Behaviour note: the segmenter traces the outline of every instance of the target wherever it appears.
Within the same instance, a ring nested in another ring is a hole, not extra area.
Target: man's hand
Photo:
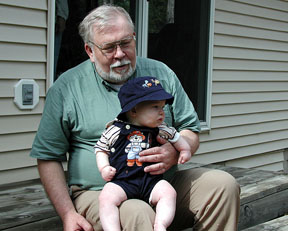
[[[155,163],[144,168],[144,172],[149,172],[153,175],[162,174],[172,167],[173,165],[177,164],[178,157],[178,153],[172,144],[171,144],[164,139],[159,136],[157,136],[157,141],[163,146],[158,147],[154,147],[143,151],[139,153],[140,156],[139,161],[142,162],[150,162]]]
[[[38,168],[42,183],[51,201],[62,220],[63,224],[64,231],[93,231],[93,228],[89,222],[83,217],[77,213],[68,192],[64,171],[61,162],[55,161],[42,160],[38,159]]]
[[[72,212],[72,213],[67,214],[64,219],[63,222],[64,231],[94,231],[94,230],[91,224],[82,216],[76,212]]]

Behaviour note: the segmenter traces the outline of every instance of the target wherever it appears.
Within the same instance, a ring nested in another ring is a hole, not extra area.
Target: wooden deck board
[[[276,231],[287,231],[288,229],[288,215],[286,215],[278,218],[261,224],[248,228],[242,231]]]
[[[14,228],[5,229],[5,231],[63,231],[62,224],[62,223],[59,217],[52,217],[47,219],[36,221],[38,222],[28,223],[20,226],[12,227]]]
[[[240,230],[265,222],[283,215],[288,212],[288,175],[275,172],[252,169],[239,168],[213,164],[209,165],[203,165],[191,164],[191,167],[206,167],[214,169],[220,169],[228,172],[236,178],[241,187],[240,217],[238,226]]]
[[[12,227],[18,227],[22,225],[40,221],[44,219],[51,218],[57,216],[56,212],[48,199],[40,182],[41,181],[30,181],[25,184],[15,185],[16,186],[11,185],[5,186],[0,187],[0,230],[5,230]]]
[[[218,165],[208,165],[192,163],[188,163],[179,167],[179,171],[192,168],[205,167],[215,169],[220,169],[228,172],[235,177],[241,186],[241,201],[239,231],[278,217],[288,213],[288,175],[273,172],[250,169],[237,168]],[[22,183],[0,186],[0,230],[11,231],[20,231],[24,230],[35,231],[57,231],[62,230],[62,225],[60,220],[45,193],[40,181],[30,181]]]

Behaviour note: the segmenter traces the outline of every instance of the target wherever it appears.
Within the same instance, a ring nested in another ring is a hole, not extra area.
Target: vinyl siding
[[[200,135],[201,145],[192,161],[203,163],[221,163],[232,166],[257,168],[276,171],[283,169],[283,150],[288,148],[288,25],[288,2],[276,0],[237,0],[233,1],[215,0],[214,38],[212,84],[211,130]],[[47,74],[47,54],[48,0],[0,0],[0,149],[0,184],[32,179],[38,177],[35,160],[29,157],[31,146],[42,114],[46,90]],[[14,85],[22,78],[30,78],[35,80],[40,88],[40,103],[32,110],[19,110],[14,103]]]
[[[204,163],[221,163],[232,166],[257,168],[276,171],[283,170],[284,150],[288,148],[288,14],[288,2],[275,0],[237,0],[233,1],[215,0],[214,38],[212,84],[211,130],[200,135],[201,145],[192,161]]]
[[[0,184],[9,183],[17,181],[32,179],[38,177],[35,160],[29,157],[29,154],[36,131],[38,127],[43,109],[46,89],[47,44],[47,24],[48,0],[0,0],[0,98]],[[21,79],[34,79],[40,87],[40,103],[32,110],[21,110],[14,104],[14,85]]]

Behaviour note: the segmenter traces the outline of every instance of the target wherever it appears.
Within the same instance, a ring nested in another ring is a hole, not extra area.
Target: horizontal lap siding
[[[242,158],[237,160],[231,161],[226,161],[227,165],[232,166],[242,166],[248,168],[253,168],[265,170],[269,170],[276,171],[280,169],[278,168],[283,168],[283,152],[279,151],[274,151],[276,152],[272,152],[256,155],[250,156],[246,158]]]
[[[1,129],[0,132],[0,136],[3,135],[19,133],[27,132],[36,131],[41,118],[41,113],[34,114],[30,113],[29,115],[28,113],[20,116],[16,114],[17,115],[2,116],[0,121],[0,125]]]
[[[46,89],[47,45],[47,36],[48,0],[0,0],[0,98],[0,174],[1,184],[30,179],[38,177],[35,160],[29,157],[31,146],[40,121],[43,109]],[[40,92],[40,100],[37,106],[32,110],[20,110],[14,102],[14,85],[21,79],[34,79],[39,86]]]
[[[14,97],[14,89],[15,83],[16,85],[19,80],[18,79],[14,79],[10,78],[12,79],[6,79],[6,80],[1,82],[0,89],[0,98],[9,97]],[[37,79],[37,83],[39,86],[39,93],[40,97],[44,97],[45,95],[45,79]],[[28,79],[30,78],[26,78],[24,79]]]
[[[275,0],[255,0],[251,1],[239,0],[231,1],[215,0],[214,42],[213,59],[212,92],[211,127],[211,132],[200,134],[201,145],[193,160],[197,162],[224,162],[228,165],[243,167],[251,167],[275,170],[283,170],[283,150],[288,148],[288,2]]]

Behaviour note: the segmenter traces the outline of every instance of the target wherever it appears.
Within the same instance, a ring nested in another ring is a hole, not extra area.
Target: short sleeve
[[[105,130],[101,136],[101,137],[98,141],[94,147],[95,155],[97,151],[102,151],[109,152],[111,148],[115,143],[117,140],[119,136],[120,130],[120,128],[114,125],[111,125]]]
[[[70,135],[69,128],[68,113],[64,106],[65,104],[65,100],[62,95],[60,90],[52,86],[49,90],[47,94],[45,105],[43,113],[38,130],[35,137],[30,155],[32,157],[39,159],[47,160],[51,160],[66,161],[66,154],[69,149],[69,141]]]

